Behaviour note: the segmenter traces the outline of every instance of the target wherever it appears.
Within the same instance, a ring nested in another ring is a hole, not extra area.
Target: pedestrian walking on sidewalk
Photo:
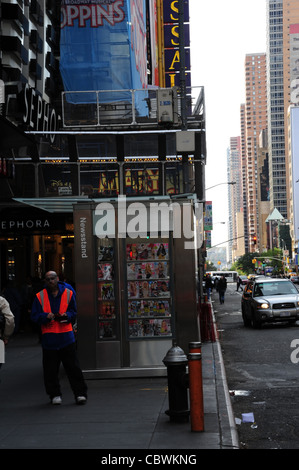
[[[8,302],[4,297],[0,296],[0,313],[2,313],[4,317],[4,322],[3,329],[4,330],[0,329],[0,369],[5,360],[5,346],[8,342],[11,335],[13,334],[15,326],[14,317],[13,313],[11,311],[10,306]]]
[[[209,301],[210,299],[213,286],[212,280],[210,275],[208,273],[206,276],[205,282],[205,286],[207,294],[207,297]]]
[[[223,304],[225,299],[225,294],[227,287],[227,281],[225,277],[225,276],[222,275],[219,281],[218,286],[219,298],[220,304]]]
[[[58,277],[55,271],[48,271],[45,276],[46,288],[37,293],[32,306],[31,317],[32,321],[39,324],[41,328],[41,343],[43,351],[43,362],[44,382],[46,391],[50,398],[52,404],[62,404],[62,397],[59,379],[59,368],[62,363],[71,386],[77,404],[85,404],[87,399],[87,387],[78,360],[76,351],[75,338],[72,326],[75,320],[77,312],[75,296],[72,290],[67,287],[62,283],[58,282]]]
[[[242,282],[240,277],[238,274],[237,281],[237,286],[236,290],[238,291],[240,287],[241,291],[243,291],[242,284]]]

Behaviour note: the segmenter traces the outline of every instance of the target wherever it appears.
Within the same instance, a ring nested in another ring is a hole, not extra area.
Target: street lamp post
[[[217,186],[228,184],[226,185],[234,185],[237,183],[234,181],[230,181],[232,182],[227,182],[219,183],[208,188],[206,188],[206,191],[211,189]]]

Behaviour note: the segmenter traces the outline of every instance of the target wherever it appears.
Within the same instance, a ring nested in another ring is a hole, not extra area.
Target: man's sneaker
[[[82,405],[86,403],[87,400],[85,396],[80,396],[76,397],[76,402],[78,405]]]
[[[61,405],[62,401],[62,400],[61,396],[55,396],[57,397],[53,397],[51,401],[53,405]]]

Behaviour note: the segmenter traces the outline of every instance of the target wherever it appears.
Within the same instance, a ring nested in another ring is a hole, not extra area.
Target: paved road
[[[243,423],[237,425],[241,449],[299,449],[299,321],[293,327],[286,324],[269,324],[258,330],[244,327],[241,314],[241,293],[236,291],[236,285],[229,285],[224,305],[220,305],[217,294],[212,293],[213,305],[221,344],[228,384],[230,390],[235,418],[242,420],[242,414],[253,413],[255,422]]]

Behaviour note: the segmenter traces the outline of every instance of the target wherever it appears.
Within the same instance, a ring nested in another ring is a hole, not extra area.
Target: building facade
[[[1,0],[0,41],[0,154],[1,158],[0,211],[0,289],[9,284],[19,288],[26,283],[28,275],[34,280],[34,289],[39,289],[46,271],[52,269],[77,288],[80,354],[85,369],[116,369],[128,372],[137,367],[166,371],[161,362],[175,337],[186,350],[190,334],[195,341],[199,339],[197,301],[204,265],[202,217],[197,217],[204,200],[205,136],[205,100],[203,87],[191,87],[188,0],[176,2],[165,0],[117,0],[79,1]],[[133,231],[127,228],[120,201],[127,201],[131,210],[142,207],[145,222],[150,215],[151,203],[155,208],[161,202],[183,215],[184,200],[189,208],[189,229],[199,235],[186,256],[183,237],[175,236],[173,223],[166,232],[157,224],[154,232],[141,230],[146,224],[132,222]],[[98,212],[108,210],[118,236],[96,231]],[[179,263],[187,258],[181,281],[174,280]],[[190,302],[187,307],[185,293],[191,286],[193,294],[187,296]]]
[[[276,207],[286,220],[290,213],[290,192],[288,168],[289,168],[288,155],[288,124],[287,120],[288,112],[288,108],[291,102],[291,83],[295,81],[294,73],[296,73],[293,61],[291,61],[290,45],[292,26],[299,21],[299,6],[297,0],[268,0],[267,5],[267,59],[268,81],[269,149],[270,200],[272,210]]]
[[[258,240],[259,244],[258,247],[260,252],[267,251],[268,245],[268,233],[266,221],[267,218],[270,213],[269,179],[268,144],[268,133],[266,128],[260,134],[259,138],[258,153],[257,165],[258,177],[258,185],[257,189],[258,201],[259,225],[259,229]]]
[[[259,229],[258,194],[258,158],[259,136],[262,131],[267,128],[267,92],[266,69],[266,53],[261,54],[247,54],[245,60],[245,87],[246,91],[245,116],[245,128],[244,137],[245,139],[244,182],[246,194],[246,202],[247,210],[246,219],[248,243],[248,251],[251,252],[257,251],[259,243],[258,239],[259,235]]]
[[[228,153],[228,181],[232,181],[236,183],[229,186],[229,240],[230,238],[229,247],[229,253],[231,253],[230,263],[234,262],[237,258],[245,253],[244,237],[243,196],[242,166],[241,149],[241,137],[230,137],[230,145]]]
[[[285,143],[284,126],[284,104],[283,81],[283,0],[268,0],[267,5],[267,56],[268,100],[268,107],[269,155],[270,195],[271,212],[275,207],[285,217],[287,217],[287,200],[286,177]]]

